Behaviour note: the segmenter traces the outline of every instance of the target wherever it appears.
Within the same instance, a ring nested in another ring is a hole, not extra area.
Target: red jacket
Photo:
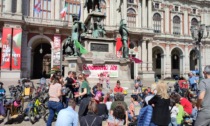
[[[190,116],[192,113],[192,104],[189,102],[191,101],[189,101],[185,98],[182,97],[180,100],[180,103],[183,107],[185,112],[187,112]]]

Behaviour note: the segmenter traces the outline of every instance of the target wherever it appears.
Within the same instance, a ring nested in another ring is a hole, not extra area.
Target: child
[[[97,103],[99,103],[99,98],[102,97],[103,93],[102,95],[102,88],[100,87],[99,86],[95,95],[95,98],[94,98]]]
[[[184,109],[182,105],[177,103],[178,110],[179,110],[176,118],[177,120],[177,126],[181,126],[183,121],[183,118],[185,114]]]
[[[129,106],[128,115],[129,122],[130,121],[132,121],[132,119],[134,116],[139,114],[140,108],[140,106],[137,100],[138,100],[138,96],[136,95],[131,95],[131,102]],[[137,106],[139,109],[139,110],[137,110]]]
[[[192,125],[193,126],[194,126],[196,118],[197,118],[197,114],[198,110],[196,105],[197,103],[194,99],[192,102],[193,108],[191,118],[192,116],[192,122],[193,120]]]
[[[3,83],[1,81],[0,83],[0,119],[3,119],[6,114],[5,111],[3,104],[3,99],[6,93],[6,91],[3,87]]]
[[[114,99],[114,93],[112,89],[111,88],[109,93],[111,98]]]
[[[103,87],[103,83],[104,79],[103,74],[102,72],[99,77],[99,84],[100,82],[102,89]]]
[[[177,117],[179,110],[177,106],[175,101],[172,99],[170,100],[171,104],[170,102],[170,109],[169,107],[171,114],[171,124],[170,122],[169,126],[177,126]]]
[[[106,85],[109,90],[110,88],[110,80],[109,73],[106,78]]]

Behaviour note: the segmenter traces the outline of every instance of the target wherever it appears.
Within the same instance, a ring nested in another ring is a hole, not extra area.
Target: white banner
[[[100,74],[102,73],[104,76],[105,78],[108,74],[110,77],[118,77],[118,65],[100,65],[86,64],[87,65],[83,65],[83,72],[88,75],[89,78],[99,78]]]

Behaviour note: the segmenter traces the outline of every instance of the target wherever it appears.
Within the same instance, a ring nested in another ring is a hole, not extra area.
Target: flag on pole
[[[40,13],[41,9],[41,0],[37,0],[39,1],[35,4],[34,9],[35,12]]]
[[[65,1],[65,5],[61,12],[60,11],[61,18],[64,18],[66,16],[67,8],[68,5]]]
[[[81,42],[75,41],[75,44],[76,48],[80,49],[80,53],[83,54],[85,54],[89,52],[79,43]]]

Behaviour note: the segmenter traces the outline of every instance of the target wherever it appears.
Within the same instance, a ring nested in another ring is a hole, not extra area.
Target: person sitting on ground
[[[102,89],[101,87],[98,87],[97,91],[94,98],[97,103],[99,103],[100,96],[101,98],[103,96]]]
[[[185,112],[190,115],[192,114],[192,105],[189,100],[183,97],[179,94],[177,93],[173,93],[175,94],[172,94],[173,99],[177,102],[175,103],[180,103],[183,107]]]
[[[132,118],[137,115],[139,114],[140,106],[140,105],[137,100],[138,100],[138,96],[136,95],[131,95],[131,102],[129,106],[128,115],[129,122],[130,121],[132,121]]]
[[[108,111],[110,111],[112,102],[113,102],[113,98],[111,97],[107,97],[106,103],[105,103],[107,107]]]
[[[109,114],[109,116],[107,120],[107,122],[108,126],[123,126],[126,122],[126,126],[127,126],[128,118],[127,113],[124,107],[125,106],[119,105],[113,109],[113,114]]]
[[[118,92],[115,96],[115,100],[112,104],[111,107],[110,111],[111,109],[110,113],[113,114],[114,107],[115,109],[119,104],[123,106],[127,112],[128,108],[127,105],[124,101],[124,95],[123,95],[119,93]]]
[[[179,110],[178,106],[175,101],[176,100],[170,99],[170,107],[169,107],[171,115],[171,121],[169,125],[170,126],[177,126],[177,117]]]
[[[97,115],[98,110],[97,107],[97,103],[93,100],[95,99],[91,99],[91,101],[89,103],[88,107],[88,111],[87,115],[82,117],[80,121],[80,126],[102,126],[102,118]]]
[[[60,111],[59,112],[57,117],[56,126],[78,126],[78,114],[75,110],[76,106],[76,103],[74,99],[70,99],[68,102],[68,106],[69,105],[67,108],[63,109]]]
[[[189,87],[187,80],[183,77],[179,77],[181,78],[178,80],[179,87],[182,89],[188,89]]]
[[[197,80],[195,76],[194,76],[192,72],[191,72],[189,73],[188,74],[188,78],[189,76],[188,82],[189,80],[190,87],[192,91],[197,91]]]
[[[99,104],[97,106],[98,111],[97,115],[101,117],[103,119],[101,120],[106,120],[108,117],[108,110],[106,104],[103,103],[104,98],[102,97],[100,97],[99,100]]]
[[[100,83],[98,83],[94,86],[93,87],[91,91],[91,93],[94,97],[96,93],[97,92],[99,87],[101,87]]]
[[[137,76],[135,80],[134,79],[134,84],[138,83],[139,87],[143,87],[143,85],[141,81],[140,76]]]
[[[1,81],[0,83],[0,119],[1,119],[5,118],[3,117],[6,116],[5,110],[3,104],[3,98],[5,97],[6,91],[3,87],[3,83]]]
[[[141,88],[140,88],[138,83],[136,83],[133,90],[132,94],[134,95],[138,95],[139,96],[142,92],[141,93]]]
[[[114,89],[114,94],[118,93],[123,94],[123,89],[120,85],[120,81],[118,80],[116,85]]]

